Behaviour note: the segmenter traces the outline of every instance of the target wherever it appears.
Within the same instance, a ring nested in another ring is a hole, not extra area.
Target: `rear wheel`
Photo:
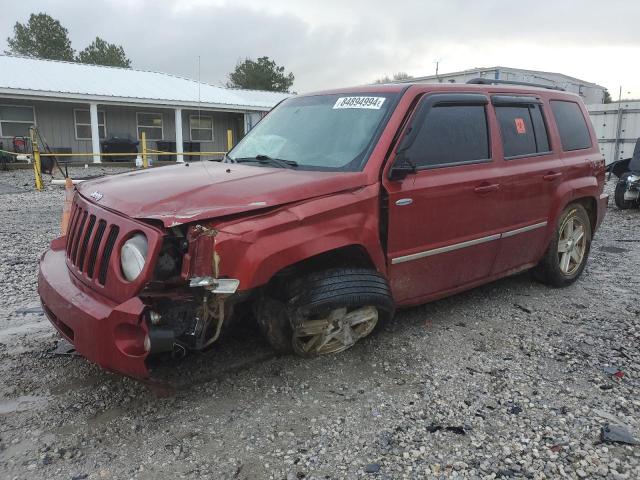
[[[386,279],[373,270],[358,268],[337,268],[307,275],[293,281],[288,289],[285,302],[278,302],[269,298],[263,299],[258,305],[257,312],[258,322],[270,343],[279,353],[292,352],[303,357],[312,357],[344,351],[354,345],[358,340],[367,336],[380,324],[393,316],[394,306]],[[275,304],[280,306],[274,310]]]
[[[619,179],[616,185],[614,195],[614,199],[616,206],[620,209],[628,209],[634,207],[634,202],[629,200],[625,200],[624,196],[627,189],[627,178],[630,174],[625,172]]]
[[[591,239],[591,226],[588,213],[581,204],[572,204],[566,208],[560,218],[552,240],[543,259],[537,268],[536,275],[543,282],[556,287],[563,287],[572,284],[581,274],[585,267],[590,249]]]

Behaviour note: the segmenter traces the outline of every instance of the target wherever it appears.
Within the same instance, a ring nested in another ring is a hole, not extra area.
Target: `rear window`
[[[550,101],[551,107],[553,112],[561,139],[562,146],[564,151],[568,151],[591,148],[592,144],[588,128],[584,117],[578,104],[574,102],[564,101]]]
[[[531,105],[507,106],[496,106],[495,109],[497,118],[500,125],[504,154],[505,158],[532,155],[549,152],[549,145],[547,133],[539,104],[529,104]]]
[[[431,109],[427,115],[415,141],[407,152],[408,158],[418,167],[433,167],[485,160],[490,158],[487,123],[485,109],[482,105],[452,105],[448,106],[437,106]]]

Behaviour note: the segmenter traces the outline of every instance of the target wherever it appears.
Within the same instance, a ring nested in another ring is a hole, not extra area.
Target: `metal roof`
[[[553,75],[562,77],[572,82],[589,86],[604,88],[600,85],[573,77],[565,74],[554,72],[531,70],[517,68],[511,67],[495,66],[493,67],[477,67],[461,71],[442,73],[443,74],[425,76],[399,81],[400,82],[406,82],[406,83],[425,80],[436,79],[443,77],[476,74],[480,72],[506,71],[519,72],[527,74],[540,75]]]
[[[231,89],[200,82],[165,73],[40,59],[18,56],[0,54],[0,94],[39,97],[45,97],[69,100],[94,101],[105,103],[142,103],[147,104],[210,108],[219,108],[231,110],[268,110],[291,94],[275,92],[253,90]]]

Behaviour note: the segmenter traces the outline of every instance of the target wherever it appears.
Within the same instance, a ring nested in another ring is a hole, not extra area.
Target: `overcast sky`
[[[65,0],[33,1],[0,0],[0,51],[7,49],[6,38],[12,34],[15,21],[26,22],[31,12],[46,12],[59,20],[68,29],[74,49],[81,50],[97,36],[123,46],[134,68],[168,72],[197,79],[197,58],[201,56],[201,80],[221,85],[238,61],[267,55],[296,75],[293,90],[300,92],[334,87],[368,83],[382,76],[404,71],[414,76],[435,74],[435,61],[440,60],[440,73],[482,66],[503,66],[559,72],[603,85],[617,98],[619,85],[623,87],[623,96],[640,98],[640,1],[544,0],[405,0],[329,0],[315,1],[293,0]]]

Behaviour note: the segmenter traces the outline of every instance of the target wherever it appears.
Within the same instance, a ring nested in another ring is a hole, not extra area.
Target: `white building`
[[[566,91],[575,93],[581,96],[586,104],[604,104],[604,97],[605,87],[573,77],[559,73],[529,70],[497,66],[485,68],[475,68],[467,70],[415,78],[405,81],[409,82],[430,83],[465,83],[471,79],[480,77],[490,79],[534,83],[561,88]]]
[[[57,153],[100,153],[106,142],[114,138],[127,138],[134,142],[139,140],[143,131],[152,148],[177,153],[177,160],[182,162],[185,152],[219,152],[227,150],[227,132],[231,130],[234,143],[266,113],[290,94],[284,93],[224,88],[165,73],[40,59],[0,54],[0,143],[5,150],[11,150],[14,139],[27,136],[32,125],[36,126],[53,151]],[[99,162],[101,157],[95,154],[92,161]],[[83,162],[89,158],[74,157]]]

